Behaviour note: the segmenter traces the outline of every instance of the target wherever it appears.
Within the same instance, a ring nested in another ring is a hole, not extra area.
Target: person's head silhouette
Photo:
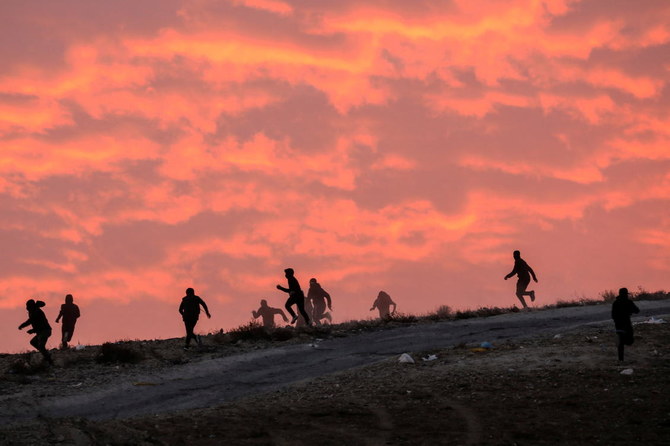
[[[619,291],[619,298],[625,299],[628,298],[628,292],[627,288],[620,288]]]
[[[189,296],[193,296],[194,294],[194,289],[192,288],[187,288],[186,291],[186,295]]]
[[[68,304],[72,304],[73,302],[73,296],[71,294],[67,294],[65,297],[65,302]]]
[[[36,308],[36,303],[34,299],[29,299],[26,303],[26,309],[29,311],[35,308]]]
[[[261,307],[265,307],[269,304],[267,304],[267,300],[263,299],[260,302]]]
[[[286,278],[293,276],[294,276],[294,270],[291,268],[287,268],[284,270]]]
[[[515,250],[513,253],[514,260],[515,259],[520,259],[520,252],[519,250]]]

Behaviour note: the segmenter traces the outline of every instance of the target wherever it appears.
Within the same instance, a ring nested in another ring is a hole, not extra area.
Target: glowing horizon
[[[335,321],[365,318],[378,291],[387,290],[403,312],[422,313],[446,304],[454,308],[515,305],[514,284],[502,279],[512,268],[512,251],[518,249],[538,274],[538,305],[619,288],[667,289],[670,270],[670,25],[670,3],[662,1],[616,2],[601,0],[428,1],[258,0],[175,0],[105,4],[71,0],[59,2],[38,1],[0,4],[0,55],[0,193],[3,215],[0,231],[6,254],[0,272],[1,351],[29,348],[27,336],[17,331],[27,298],[44,299],[52,322],[66,293],[73,294],[83,313],[77,333],[88,343],[150,335],[169,337],[182,335],[177,307],[186,287],[194,287],[212,308],[213,319],[199,324],[201,332],[245,324],[261,298],[280,308],[286,297],[273,287],[284,282],[283,268],[293,266],[304,290],[313,276],[332,294]],[[60,330],[54,323],[50,347],[57,344]],[[153,312],[164,319],[147,322]]]

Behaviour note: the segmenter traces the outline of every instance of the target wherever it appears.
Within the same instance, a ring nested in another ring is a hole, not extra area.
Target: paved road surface
[[[153,386],[132,386],[139,378],[128,378],[123,382],[90,389],[82,394],[58,399],[42,398],[32,407],[5,400],[0,410],[0,417],[9,422],[29,419],[37,413],[49,417],[77,416],[95,419],[122,418],[202,407],[211,407],[246,396],[274,390],[301,381],[368,364],[407,352],[413,352],[448,347],[461,343],[489,341],[494,343],[501,340],[564,332],[577,327],[592,324],[611,324],[609,304],[596,306],[576,307],[525,313],[515,313],[486,318],[470,319],[412,326],[320,341],[310,344],[293,345],[203,361],[176,367],[151,376],[147,376],[145,380],[158,384]],[[653,315],[667,317],[670,313],[670,301],[638,302],[641,312],[634,320],[644,320]]]

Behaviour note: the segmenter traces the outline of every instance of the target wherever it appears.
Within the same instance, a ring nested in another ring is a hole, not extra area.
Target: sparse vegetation
[[[138,351],[129,343],[114,343],[106,342],[100,347],[100,351],[96,359],[97,362],[102,363],[112,363],[135,364],[141,361],[145,357],[142,353]]]
[[[454,314],[454,319],[464,319],[476,317],[487,317],[514,312],[519,312],[518,308],[513,306],[511,307],[482,307],[475,310],[457,311],[455,315]]]
[[[42,372],[48,368],[48,364],[40,357],[38,361],[32,361],[31,354],[29,353],[24,353],[17,356],[10,364],[7,370],[7,373],[17,375],[33,375]]]

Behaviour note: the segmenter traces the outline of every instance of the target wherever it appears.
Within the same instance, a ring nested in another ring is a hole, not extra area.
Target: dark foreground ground
[[[430,445],[443,444],[466,445],[484,444],[489,445],[666,445],[670,444],[670,324],[636,324],[637,341],[627,352],[627,360],[621,365],[616,359],[615,341],[610,324],[582,326],[556,337],[550,335],[499,342],[493,349],[481,351],[470,344],[445,349],[412,353],[416,364],[400,364],[396,357],[371,365],[296,384],[278,391],[241,399],[218,407],[119,420],[94,421],[82,418],[42,419],[0,427],[0,444],[219,445]],[[437,360],[423,361],[430,354],[436,355]],[[633,369],[632,375],[620,374],[625,369]]]

